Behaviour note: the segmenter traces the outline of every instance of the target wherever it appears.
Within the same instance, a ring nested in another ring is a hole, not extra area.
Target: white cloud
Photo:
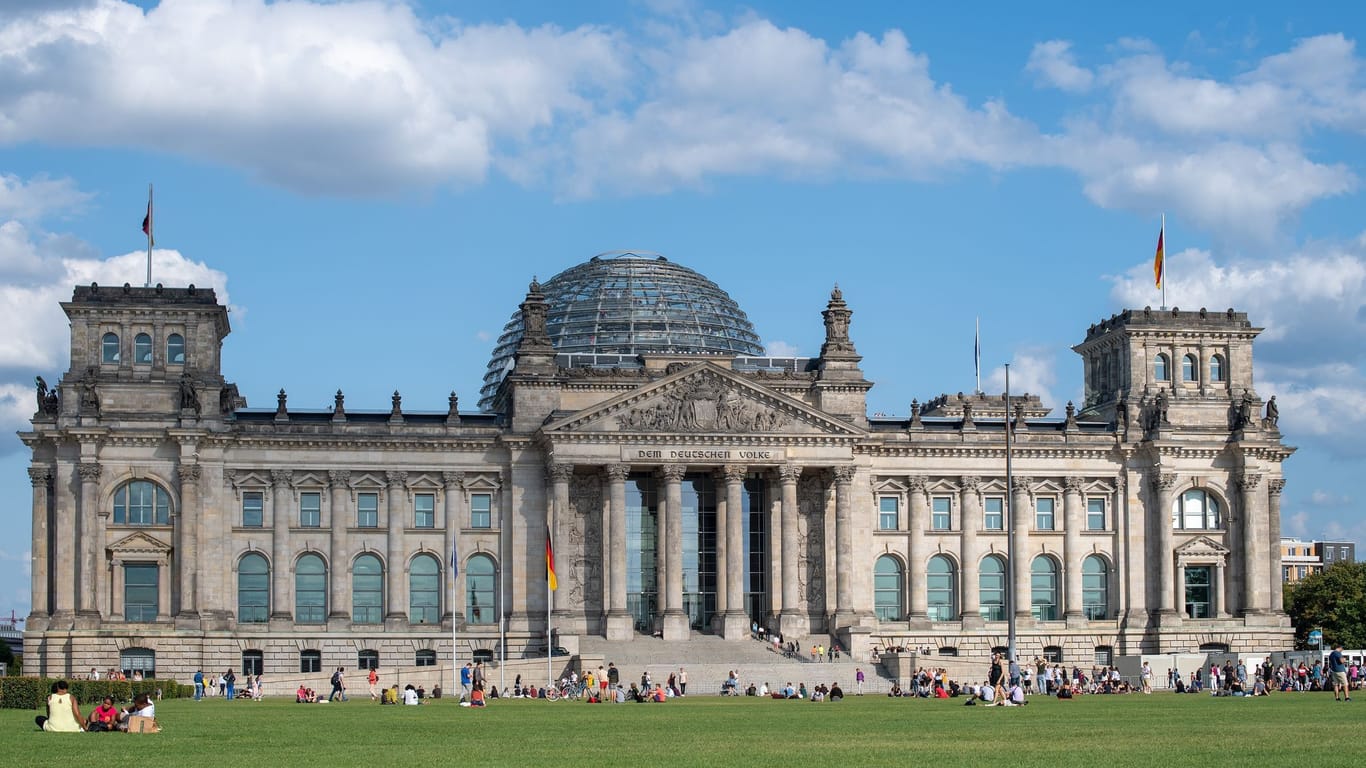
[[[1053,40],[1035,44],[1026,65],[1026,70],[1037,74],[1041,83],[1066,91],[1083,92],[1090,88],[1095,78],[1093,73],[1088,69],[1078,66],[1071,50],[1071,42],[1062,40]]]
[[[1057,383],[1058,362],[1054,352],[1045,348],[1028,348],[1015,351],[1010,366],[1010,388],[1012,396],[1030,394],[1039,396],[1044,405],[1057,410],[1061,406],[1052,391]],[[1005,367],[1001,366],[988,371],[983,384],[983,391],[994,393],[1005,392]]]
[[[37,219],[54,212],[77,208],[91,197],[78,189],[74,181],[67,178],[53,179],[40,175],[25,181],[12,174],[0,174],[0,218],[11,218],[25,220]]]
[[[771,340],[765,343],[764,355],[770,357],[791,358],[800,356],[799,349],[794,345],[784,341],[778,340]]]

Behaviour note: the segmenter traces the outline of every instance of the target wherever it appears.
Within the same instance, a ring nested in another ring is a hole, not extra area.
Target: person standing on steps
[[[856,671],[855,681],[856,679],[856,696],[863,696],[863,691],[865,679],[865,675],[862,669],[858,668]]]

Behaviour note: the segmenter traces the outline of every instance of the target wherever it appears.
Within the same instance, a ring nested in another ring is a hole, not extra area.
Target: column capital
[[[907,484],[910,491],[917,493],[924,493],[928,486],[928,480],[923,476],[914,475],[907,477]]]
[[[851,483],[856,472],[856,467],[849,465],[841,465],[833,467],[832,471],[836,484],[847,484]]]
[[[1033,482],[1033,478],[1028,476],[1016,476],[1012,478],[1012,490],[1017,493],[1028,493],[1031,489]]]
[[[723,467],[722,474],[727,483],[739,483],[744,481],[748,468],[744,465],[728,464]]]
[[[327,474],[328,486],[332,488],[349,486],[350,474],[350,470],[330,470]]]
[[[78,467],[78,474],[83,482],[98,482],[103,468],[98,463],[88,462],[81,462]]]
[[[406,487],[409,474],[405,471],[386,471],[386,480],[389,487],[397,489],[402,489]]]
[[[446,471],[441,474],[444,487],[448,490],[462,490],[465,482],[465,473],[456,471]]]
[[[1280,496],[1283,490],[1286,482],[1284,478],[1273,478],[1268,481],[1268,491],[1273,496]]]
[[[796,484],[800,477],[802,470],[802,466],[791,464],[784,464],[778,467],[778,475],[781,483],[786,484]]]
[[[623,464],[609,464],[604,467],[604,471],[609,481],[616,482],[622,482],[627,478],[630,472],[630,466]]]
[[[272,470],[270,474],[272,486],[278,488],[288,487],[292,481],[292,471],[288,470]]]
[[[197,482],[200,478],[203,470],[199,464],[182,464],[177,467],[177,473],[182,484]]]
[[[1066,476],[1064,479],[1064,491],[1070,493],[1081,493],[1085,478],[1078,476]]]
[[[28,468],[28,472],[31,482],[34,487],[46,487],[52,477],[52,471],[46,466],[38,467],[32,466]]]
[[[960,478],[960,485],[962,490],[967,492],[974,493],[978,491],[980,487],[980,477],[973,475],[965,475]]]
[[[674,482],[681,481],[686,473],[687,469],[686,465],[678,464],[665,464],[660,467],[660,473],[667,481]]]
[[[1153,484],[1156,489],[1160,491],[1169,491],[1173,489],[1177,482],[1177,476],[1173,473],[1164,473],[1154,470],[1151,474]]]
[[[1127,481],[1126,475],[1121,473],[1114,478],[1115,486],[1118,491],[1124,491],[1126,487]]]
[[[1263,477],[1262,473],[1252,472],[1244,472],[1238,474],[1235,479],[1239,488],[1244,491],[1254,491],[1260,484]]]
[[[548,478],[555,482],[568,482],[572,477],[575,470],[575,465],[568,463],[551,463],[546,469]]]

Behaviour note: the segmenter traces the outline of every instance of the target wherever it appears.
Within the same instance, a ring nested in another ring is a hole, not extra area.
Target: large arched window
[[[1182,380],[1185,382],[1194,382],[1198,381],[1198,364],[1196,356],[1188,353],[1182,360]]]
[[[270,576],[269,565],[265,557],[259,553],[248,553],[240,559],[238,569],[238,600],[237,619],[239,623],[260,623],[268,621],[269,608]]]
[[[496,624],[498,614],[496,566],[491,557],[480,554],[470,558],[465,569],[466,579],[466,622],[472,624]]]
[[[1221,355],[1215,354],[1210,359],[1210,367],[1209,380],[1212,382],[1223,382],[1225,373],[1224,370],[1224,362]]]
[[[318,554],[308,553],[298,559],[295,570],[295,622],[301,624],[325,624],[327,615],[327,568],[322,558]]]
[[[1190,530],[1207,529],[1217,529],[1222,527],[1219,500],[1210,493],[1201,489],[1190,489],[1174,500],[1171,515],[1171,520],[1173,528]]]
[[[1108,565],[1106,560],[1098,555],[1091,555],[1084,559],[1082,566],[1082,597],[1083,611],[1087,619],[1102,620],[1108,618]]]
[[[1169,359],[1165,354],[1159,353],[1154,360],[1154,380],[1159,381],[1168,381],[1170,377],[1169,364]]]
[[[886,621],[894,621],[902,619],[903,593],[904,580],[902,567],[897,559],[889,555],[885,555],[878,558],[875,564],[874,583],[874,599],[875,611],[879,620]]]
[[[382,564],[377,556],[366,553],[355,559],[352,572],[353,577],[352,594],[353,605],[352,622],[358,624],[378,624],[382,622],[383,614],[383,602],[384,576]]]
[[[990,555],[982,560],[979,569],[979,596],[980,614],[983,619],[990,621],[1006,621],[1006,561],[998,555]]]
[[[433,555],[418,555],[410,564],[410,598],[409,621],[414,624],[435,624],[440,622],[440,564]]]
[[[949,621],[955,617],[957,604],[955,584],[956,580],[954,564],[947,556],[937,555],[931,558],[927,566],[926,577],[927,604],[928,616],[931,621]]]
[[[145,333],[140,333],[135,336],[134,343],[134,364],[149,365],[152,363],[152,340],[150,335]]]
[[[177,333],[172,333],[167,337],[166,346],[166,364],[185,364],[185,341],[183,336]]]
[[[1031,566],[1031,609],[1033,617],[1038,620],[1051,621],[1058,619],[1058,570],[1056,562],[1050,557],[1042,555],[1034,559]]]
[[[114,498],[113,523],[117,524],[138,525],[169,525],[169,494],[157,484],[146,480],[133,480],[122,485],[116,490]]]
[[[101,359],[103,363],[118,363],[120,360],[120,342],[117,334],[111,332],[103,335],[101,342]]]

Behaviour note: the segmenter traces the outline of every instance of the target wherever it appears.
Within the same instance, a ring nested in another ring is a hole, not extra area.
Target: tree
[[[1324,648],[1340,643],[1346,648],[1366,648],[1366,563],[1349,563],[1341,562],[1328,567],[1321,573],[1311,575],[1293,585],[1287,585],[1285,596],[1285,607],[1294,623],[1297,647],[1307,647],[1307,634],[1314,629],[1320,629],[1324,636]]]

